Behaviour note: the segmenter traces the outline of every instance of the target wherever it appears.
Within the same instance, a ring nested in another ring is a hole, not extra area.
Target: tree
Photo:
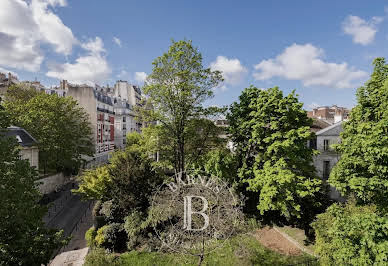
[[[82,108],[77,105],[77,102],[70,97],[60,97],[55,94],[49,95],[43,92],[39,92],[32,88],[12,87],[7,92],[4,106],[9,113],[13,124],[24,128],[38,140],[40,165],[43,167],[44,173],[49,169],[56,171],[67,171],[65,172],[77,171],[83,161],[83,156],[93,154],[92,133],[88,115]]]
[[[322,265],[388,265],[388,234],[387,230],[388,218],[380,214],[375,205],[365,206],[357,206],[354,200],[350,200],[346,205],[336,203],[329,207],[325,213],[318,215],[316,220],[312,225],[315,230],[316,235],[315,250],[320,259]]]
[[[35,170],[31,168],[28,161],[19,159],[19,149],[15,138],[6,137],[4,133],[10,124],[10,118],[4,108],[0,105],[0,199],[1,203],[0,214],[1,219],[0,230],[0,265],[40,265],[48,262],[54,250],[62,246],[66,241],[62,236],[62,232],[59,232],[45,228],[42,218],[46,211],[46,208],[39,205],[40,194],[35,183],[37,176]]]
[[[321,180],[316,176],[314,167],[312,163],[313,150],[307,147],[307,143],[314,135],[310,130],[311,121],[303,109],[294,92],[284,97],[282,92],[277,87],[263,90],[251,86],[243,91],[238,101],[232,104],[228,118],[230,125],[230,131],[232,140],[236,146],[236,152],[241,161],[241,167],[239,171],[239,175],[247,190],[252,191],[257,203],[257,208],[262,215],[266,212],[275,211],[288,218],[293,217],[304,217],[311,207],[316,204],[313,200],[316,195],[321,189]]]
[[[374,62],[374,70],[369,81],[363,86],[358,89],[357,94],[358,103],[352,110],[350,116],[350,120],[344,123],[344,130],[341,134],[341,143],[336,146],[337,151],[341,154],[341,158],[332,171],[329,179],[329,183],[338,189],[343,195],[347,196],[353,194],[361,201],[365,203],[374,203],[379,206],[384,208],[388,208],[388,97],[388,66],[383,58],[377,58]]]
[[[210,114],[216,108],[205,108],[201,105],[213,95],[212,88],[216,87],[222,80],[220,71],[213,71],[209,68],[204,68],[202,64],[202,57],[197,48],[193,47],[191,41],[173,41],[167,53],[155,59],[153,63],[153,71],[148,77],[143,90],[148,97],[148,103],[144,105],[145,107],[139,110],[140,117],[147,122],[158,121],[169,139],[169,144],[173,150],[172,162],[174,169],[178,172],[184,171],[187,164],[186,159],[186,143],[189,137],[188,134],[189,120],[203,118]],[[154,108],[147,108],[150,106]]]

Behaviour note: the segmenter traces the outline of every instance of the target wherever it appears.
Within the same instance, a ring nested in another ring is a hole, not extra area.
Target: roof
[[[323,129],[317,132],[316,133],[317,136],[339,136],[343,129],[342,125],[343,121],[341,121],[337,123]]]
[[[324,120],[317,118],[313,118],[313,123],[311,127],[310,128],[311,131],[313,132],[317,132],[321,130],[330,126],[331,124]]]
[[[5,136],[15,136],[19,144],[23,147],[27,147],[36,146],[38,143],[38,141],[33,137],[24,129],[20,127],[12,126],[10,128],[9,126],[5,132]]]

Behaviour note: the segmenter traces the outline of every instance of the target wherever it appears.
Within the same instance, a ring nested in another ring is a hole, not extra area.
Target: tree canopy
[[[61,232],[45,228],[42,218],[46,211],[46,208],[39,205],[40,194],[36,186],[37,172],[31,168],[28,161],[19,159],[19,148],[15,138],[5,137],[4,132],[10,124],[10,118],[4,108],[0,104],[0,199],[1,203],[0,214],[1,219],[0,228],[0,265],[39,265],[48,263],[53,251],[64,243]]]
[[[262,215],[269,211],[276,211],[286,217],[303,217],[315,203],[312,199],[321,189],[321,180],[316,176],[312,160],[315,151],[307,147],[307,141],[315,136],[310,130],[311,122],[294,92],[286,96],[277,87],[264,90],[251,86],[243,91],[238,101],[232,104],[228,117],[231,137],[241,164],[239,175],[242,181],[247,184],[246,190],[254,192],[257,202],[257,208]]]
[[[173,41],[168,51],[154,60],[152,73],[148,77],[143,90],[147,97],[147,102],[142,109],[139,110],[140,117],[147,122],[158,121],[165,137],[167,137],[172,153],[171,155],[165,154],[171,158],[172,165],[176,171],[184,171],[187,164],[186,157],[188,153],[186,143],[191,140],[190,133],[190,121],[206,117],[213,112],[217,108],[204,108],[203,103],[213,95],[212,89],[222,81],[222,77],[220,71],[213,71],[209,68],[204,68],[202,64],[202,56],[197,48],[193,47],[191,41]]]
[[[374,70],[369,81],[357,90],[357,105],[352,110],[350,114],[350,119],[344,125],[344,130],[341,134],[341,143],[336,145],[336,149],[341,153],[341,158],[332,171],[329,180],[330,184],[336,187],[343,195],[348,196],[353,193],[358,199],[365,203],[374,203],[381,207],[388,208],[388,66],[383,58],[377,58],[374,62]]]
[[[55,171],[76,171],[82,163],[84,155],[92,155],[94,151],[92,143],[92,133],[88,115],[83,109],[77,105],[77,102],[70,97],[60,97],[55,94],[49,95],[43,92],[39,92],[32,88],[11,87],[6,94],[5,108],[9,112],[12,124],[18,126],[22,127],[38,140],[40,168],[46,173],[49,169]]]

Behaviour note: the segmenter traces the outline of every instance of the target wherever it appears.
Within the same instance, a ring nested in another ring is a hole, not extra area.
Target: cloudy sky
[[[109,1],[95,0],[0,0],[0,72],[9,71],[17,74],[21,80],[37,79],[47,86],[59,84],[61,78],[76,83],[112,84],[119,78],[141,85],[152,68],[152,61],[168,49],[171,40],[191,39],[204,55],[204,66],[223,71],[225,81],[215,91],[215,97],[208,103],[219,105],[229,104],[237,99],[243,89],[251,85],[263,88],[278,86],[287,93],[295,89],[304,103],[306,109],[319,105],[338,105],[350,107],[355,104],[355,89],[366,81],[372,69],[371,64],[374,58],[379,56],[386,57],[388,52],[388,2],[382,0],[364,1],[360,0],[338,1],[267,1],[199,0],[139,1],[113,0]]]

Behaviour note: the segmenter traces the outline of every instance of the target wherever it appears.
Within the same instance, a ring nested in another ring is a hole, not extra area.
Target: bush
[[[109,265],[110,266],[114,266],[119,265],[117,258],[113,255],[108,253],[103,249],[94,249],[86,256],[84,266],[105,266]]]
[[[97,234],[97,232],[94,227],[92,227],[88,229],[85,234],[85,238],[87,242],[87,244],[89,247],[93,247],[96,246],[95,239],[95,238]]]
[[[315,230],[316,236],[316,241],[315,246],[317,255],[321,256],[321,263],[324,265],[388,265],[388,233],[387,229],[388,223],[388,217],[381,215],[373,205],[365,206],[357,206],[353,200],[345,205],[339,204],[335,204],[328,208],[326,212],[317,216],[317,220],[312,225]]]
[[[102,216],[104,217],[106,222],[115,222],[115,218],[116,219],[120,217],[119,211],[120,213],[120,209],[119,207],[115,202],[114,200],[111,200],[104,202],[101,204],[101,208],[99,212],[100,215],[104,215]]]
[[[142,222],[143,218],[140,212],[134,211],[134,212],[129,215],[129,216],[125,217],[125,221],[124,228],[126,232],[128,237],[127,248],[130,250],[137,246],[141,241],[142,237],[141,234],[143,230],[142,229]]]
[[[117,223],[113,223],[105,225],[97,230],[97,233],[95,237],[95,242],[97,247],[100,247],[115,251],[117,251],[122,250],[125,246],[126,241],[127,239],[123,226],[123,224]]]

